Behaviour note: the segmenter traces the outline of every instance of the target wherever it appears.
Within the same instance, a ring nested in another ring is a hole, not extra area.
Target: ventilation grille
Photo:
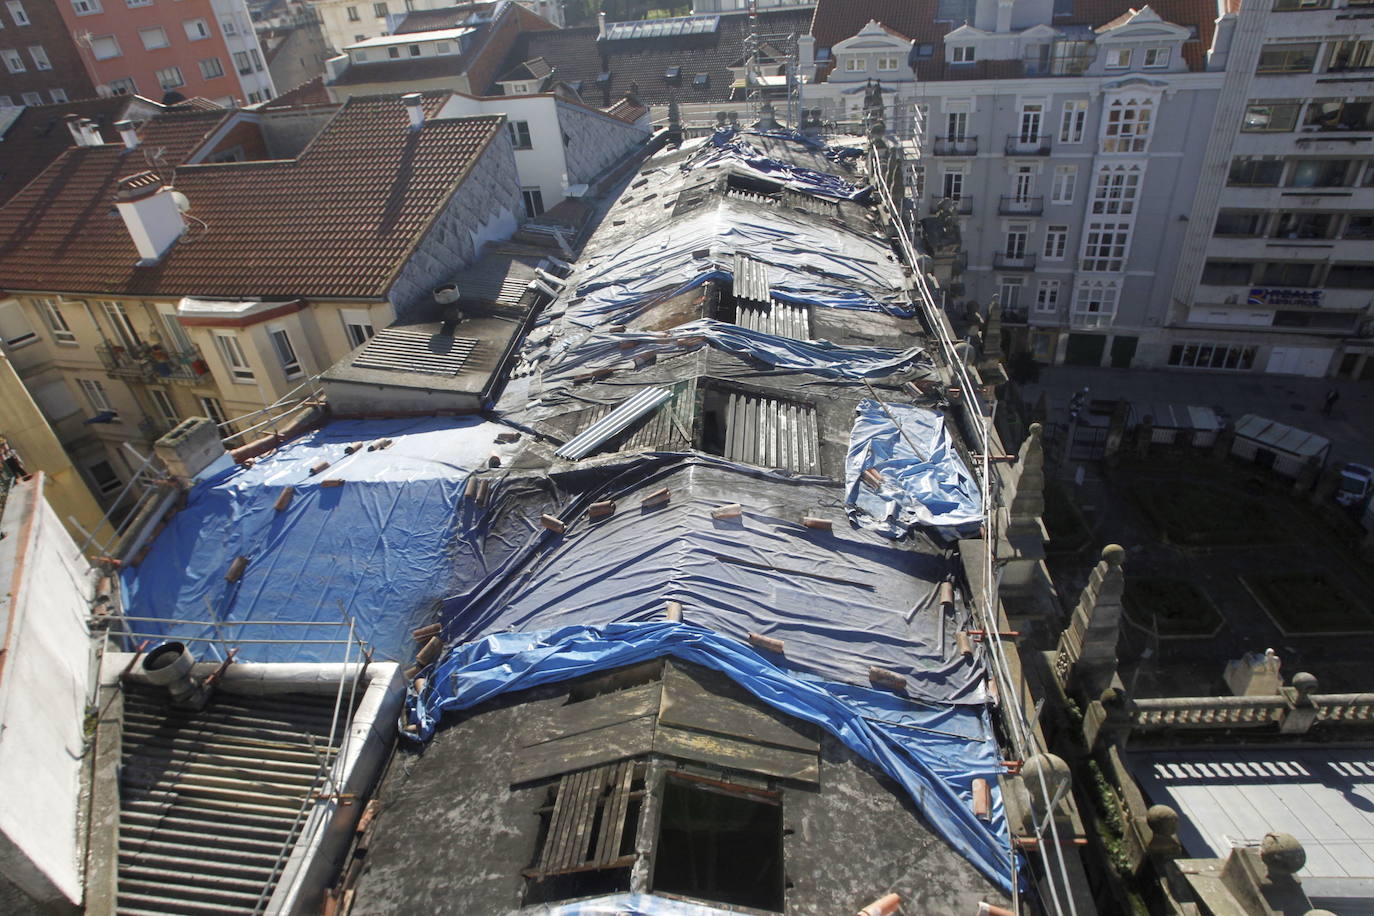
[[[279,876],[278,863],[299,835],[298,811],[322,783],[321,758],[332,762],[334,749],[328,746],[334,696],[240,697],[219,693],[202,712],[170,709],[161,691],[130,686],[125,693],[118,866],[117,914],[204,914],[252,913],[266,906]]]
[[[479,342],[475,339],[393,327],[384,329],[375,335],[351,363],[356,368],[450,376],[460,373]]]

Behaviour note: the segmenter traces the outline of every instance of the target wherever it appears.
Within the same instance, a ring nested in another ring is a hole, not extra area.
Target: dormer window
[[[693,84],[695,88],[702,89],[708,88],[709,80],[709,75],[706,73],[698,73],[694,78]]]
[[[845,59],[845,68],[846,72],[862,72],[867,70],[867,59],[860,57],[849,57]]]
[[[876,69],[881,72],[885,71],[890,72],[898,70],[900,66],[900,59],[895,56],[879,56],[876,61]]]
[[[971,63],[975,62],[975,50],[974,46],[968,45],[956,46],[952,49],[952,62],[957,64],[962,63]]]
[[[1171,58],[1171,50],[1169,47],[1145,48],[1143,60],[1143,67],[1148,68],[1163,68],[1168,66]]]
[[[919,59],[929,59],[933,57],[934,53],[934,45],[929,43],[917,45],[916,56]]]
[[[674,66],[666,68],[664,75],[664,79],[669,83],[675,85],[680,82],[681,70],[680,66]]]
[[[1106,69],[1126,69],[1130,67],[1131,61],[1131,49],[1111,49],[1107,51],[1105,65]]]

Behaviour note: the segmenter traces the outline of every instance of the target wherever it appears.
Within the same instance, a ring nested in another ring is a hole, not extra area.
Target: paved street
[[[1137,402],[1162,402],[1221,408],[1233,418],[1252,412],[1332,439],[1332,460],[1349,460],[1374,465],[1374,383],[1343,380],[1263,375],[1067,367],[1045,367],[1038,383],[1020,386],[1027,403],[1033,405],[1044,391],[1052,419],[1066,420],[1069,397],[1086,385],[1092,399],[1125,399]],[[1334,386],[1341,394],[1330,418],[1321,412],[1325,393]]]

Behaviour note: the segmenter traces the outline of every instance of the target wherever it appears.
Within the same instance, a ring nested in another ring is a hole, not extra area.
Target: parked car
[[[1340,479],[1335,495],[1336,500],[1340,505],[1348,507],[1362,507],[1370,501],[1371,494],[1374,490],[1374,468],[1356,463],[1345,463],[1340,470]]]

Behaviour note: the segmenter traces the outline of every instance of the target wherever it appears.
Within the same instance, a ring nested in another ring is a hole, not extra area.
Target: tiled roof
[[[395,34],[403,34],[451,28],[464,22],[475,12],[488,12],[497,5],[489,2],[467,4],[437,9],[415,11],[408,13],[395,30]]]
[[[158,115],[141,126],[138,132],[141,142],[140,149],[146,152],[152,164],[173,166],[183,161],[218,127],[233,113],[229,110],[217,107],[212,110],[176,107]]]
[[[328,104],[331,100],[324,86],[324,75],[320,75],[281,94],[271,100],[271,107],[290,107],[307,105]]]
[[[130,101],[128,96],[92,99],[60,104],[26,107],[0,138],[0,205],[8,200],[74,143],[64,120],[70,113],[96,121],[103,137],[109,142],[117,142],[119,137],[111,125],[122,117],[122,113]]]
[[[919,44],[935,44],[936,48],[933,58],[917,62],[916,75],[920,80],[963,80],[1020,78],[1024,76],[1021,61],[986,61],[970,66],[951,67],[944,62],[942,44],[944,36],[961,24],[935,20],[939,0],[818,0],[810,27],[818,52],[856,34],[871,20]],[[1191,70],[1205,70],[1207,50],[1211,45],[1217,11],[1216,0],[1152,0],[1148,5],[1165,21],[1178,25],[1196,27],[1199,39],[1185,42],[1182,53]],[[1114,21],[1146,5],[1145,0],[1075,0],[1070,15],[1054,16],[1050,26],[1083,25],[1095,28]]]
[[[400,83],[461,75],[480,56],[485,46],[493,23],[483,23],[473,33],[466,49],[461,54],[412,58],[401,60],[388,60],[361,64],[351,63],[337,79],[331,81],[330,85],[355,85]]]
[[[0,211],[0,288],[142,295],[289,298],[304,296],[380,298],[386,294],[395,274],[498,130],[501,116],[432,120],[447,94],[431,92],[424,101],[430,119],[419,133],[412,132],[398,97],[371,97],[349,101],[297,159],[183,166],[175,169],[175,186],[190,199],[188,231],[154,267],[136,267],[138,252],[110,202],[116,181],[148,167],[142,155],[113,145],[72,149]]]
[[[633,92],[645,104],[665,104],[674,98],[681,102],[716,102],[730,99],[733,76],[728,66],[742,58],[749,22],[748,16],[722,16],[718,31],[697,35],[598,42],[596,26],[525,33],[518,37],[498,72],[507,72],[525,61],[542,56],[554,69],[554,79],[580,85],[581,96],[592,104],[603,105],[602,88],[610,100]],[[759,14],[759,34],[778,37],[771,44],[790,52],[791,45],[786,36],[805,34],[810,20],[810,10],[789,10]],[[681,68],[678,84],[673,86],[664,77],[670,67]],[[612,74],[608,85],[599,84],[596,77],[603,71],[603,65]],[[695,77],[703,72],[709,76],[705,88],[695,85]],[[500,91],[496,86],[484,87],[488,93]]]
[[[610,116],[629,123],[634,123],[649,110],[643,105],[626,98],[617,102],[604,111]]]

